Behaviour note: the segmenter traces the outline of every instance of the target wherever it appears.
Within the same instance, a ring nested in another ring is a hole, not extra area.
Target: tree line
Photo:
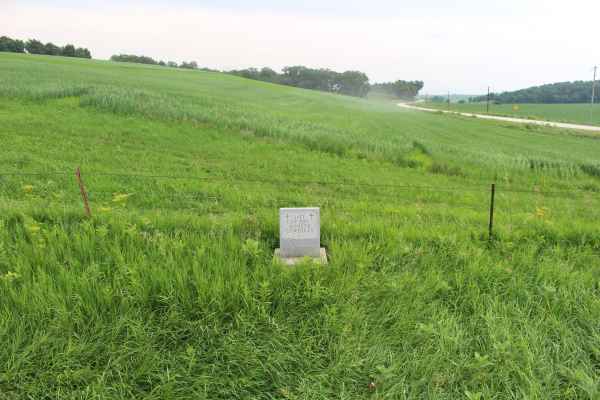
[[[229,71],[229,73],[246,78],[308,89],[360,97],[366,97],[370,91],[381,92],[399,99],[413,100],[425,84],[421,81],[405,81],[399,80],[395,82],[370,84],[368,76],[364,73],[359,71],[352,71],[338,72],[327,69],[315,69],[302,66],[284,67],[281,74],[267,67],[261,69],[253,68]]]
[[[91,52],[86,48],[76,47],[72,44],[68,44],[64,46],[58,46],[50,42],[44,44],[40,41],[36,39],[32,39],[25,41],[11,38],[3,35],[0,39],[0,52],[5,52],[24,53],[57,56],[84,58],[92,59]]]
[[[562,82],[532,87],[511,92],[495,93],[490,94],[490,100],[496,103],[587,103],[591,101],[592,81],[576,81],[574,82]],[[482,102],[487,100],[487,95],[472,97],[469,101],[476,102]]]
[[[199,68],[195,61],[178,64],[172,61],[158,61],[150,57],[125,54],[111,56],[111,61],[120,62],[128,62],[173,67],[177,68],[198,69],[205,71],[226,73],[250,79],[286,85],[308,89],[325,91],[360,97],[365,97],[370,88],[368,75],[358,71],[348,71],[341,73],[326,69],[314,69],[301,66],[295,66],[285,67],[281,74],[270,68],[251,68],[239,70],[219,71],[206,68]]]
[[[359,71],[346,71],[341,73],[326,69],[315,69],[302,66],[287,66],[279,73],[270,68],[265,67],[261,69],[252,68],[228,71],[228,73],[246,78],[302,88],[342,94],[359,97],[365,97],[369,90],[369,79],[366,74]]]
[[[408,100],[413,101],[419,92],[424,86],[424,81],[409,81],[399,80],[394,82],[380,83],[375,84],[371,85],[371,91],[383,93],[387,95],[396,97],[403,100]]]
[[[168,61],[156,60],[150,57],[146,56],[140,56],[128,54],[120,54],[111,56],[110,60],[116,62],[127,62],[162,66],[175,68],[190,69],[200,69],[205,71],[214,72],[218,72],[207,68],[200,68],[197,62],[193,61],[187,62],[185,61],[180,64],[173,61]]]
[[[366,97],[370,90],[383,92],[401,99],[413,100],[418,93],[423,87],[423,81],[400,81],[370,85],[368,76],[364,73],[359,71],[352,71],[338,72],[328,69],[316,69],[303,66],[289,66],[284,68],[281,73],[267,67],[260,69],[252,68],[222,72],[250,79],[314,90],[341,94],[358,97]],[[60,48],[52,43],[43,43],[38,40],[32,39],[25,42],[4,36],[0,40],[0,51],[37,54],[56,55],[71,57],[91,58],[90,50],[83,48],[76,48],[72,43]],[[169,67],[187,69],[199,69],[204,71],[221,72],[207,68],[200,68],[196,61],[183,62],[179,64],[173,61],[156,60],[148,56],[127,54],[114,54],[110,59],[115,62],[128,62]]]

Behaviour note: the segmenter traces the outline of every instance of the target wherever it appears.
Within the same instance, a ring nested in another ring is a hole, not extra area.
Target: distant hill
[[[496,93],[491,94],[491,99],[500,103],[586,103],[591,101],[592,81],[577,81],[573,82],[564,82],[548,84],[528,88],[510,92]],[[486,101],[487,95],[472,97],[471,101],[477,102],[482,101]],[[597,90],[598,92],[598,83],[596,83]]]

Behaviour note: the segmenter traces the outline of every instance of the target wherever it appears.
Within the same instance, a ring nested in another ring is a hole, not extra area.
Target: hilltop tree
[[[340,78],[336,72],[326,69],[314,69],[303,66],[291,66],[283,68],[281,79],[281,83],[292,86],[308,89],[326,91],[331,92],[336,91],[336,78]]]
[[[13,50],[12,51],[14,44],[14,40],[8,37],[4,36],[0,37],[0,52],[12,52]]]
[[[229,73],[246,78],[282,84],[307,89],[338,93],[352,96],[365,97],[369,90],[369,80],[366,74],[358,71],[348,71],[341,73],[327,69],[314,69],[299,65],[297,66],[288,66],[283,69],[281,74],[267,67],[261,69],[251,68],[229,71]]]
[[[13,49],[12,51],[16,53],[24,53],[25,51],[25,42],[17,39],[13,41]]]
[[[258,69],[254,68],[246,68],[248,69],[238,70],[233,70],[228,73],[230,73],[234,75],[249,79],[260,80],[260,73]]]
[[[335,81],[338,86],[339,93],[352,96],[359,97],[365,97],[368,93],[370,88],[369,83],[369,79],[366,74],[358,71],[347,71],[337,76]]]
[[[62,51],[62,55],[66,57],[75,57],[76,51],[75,47],[71,44],[67,44],[67,45],[63,47]]]
[[[58,46],[51,42],[45,44],[36,39],[31,39],[26,42],[16,39],[12,39],[3,35],[0,39],[0,51],[6,51],[18,53],[23,53],[26,51],[31,54],[48,55],[54,56],[63,55],[73,57],[91,58],[91,54],[89,50],[84,48],[76,48],[72,45],[68,45],[63,48],[63,47]]]
[[[382,92],[404,100],[413,100],[418,94],[424,85],[423,81],[409,81],[399,80],[394,82],[380,83],[372,85],[372,90]]]
[[[45,45],[40,41],[35,39],[31,39],[26,42],[25,47],[28,53],[33,54],[45,54],[46,50]]]
[[[25,45],[23,41],[19,40],[15,40],[11,38],[3,35],[0,39],[0,52],[8,52],[23,53]]]
[[[277,82],[278,80],[278,76],[277,72],[272,69],[267,67],[263,67],[260,71],[258,75],[259,79],[263,81],[272,82]]]
[[[152,58],[147,56],[142,56],[123,54],[115,55],[111,56],[111,61],[122,62],[129,62],[136,63],[153,65],[157,65],[159,63]]]
[[[198,65],[196,61],[187,62],[183,61],[179,67],[185,69],[197,69],[198,67]]]
[[[91,52],[86,48],[77,48],[75,51],[75,57],[91,59]]]
[[[59,47],[50,42],[48,43],[46,43],[46,45],[44,47],[45,54],[50,55],[57,56],[62,54],[62,49]]]

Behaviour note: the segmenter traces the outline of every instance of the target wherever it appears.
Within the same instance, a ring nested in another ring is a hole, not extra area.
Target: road
[[[600,126],[596,126],[576,124],[527,119],[508,117],[497,116],[484,114],[477,114],[444,110],[434,109],[416,106],[404,103],[399,103],[398,106],[409,109],[431,112],[439,112],[447,114],[454,114],[469,117],[474,117],[483,119],[494,120],[516,123],[523,124],[538,125],[550,127],[597,132],[600,132]]]

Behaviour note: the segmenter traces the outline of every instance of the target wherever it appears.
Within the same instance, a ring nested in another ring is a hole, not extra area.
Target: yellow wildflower
[[[543,219],[546,215],[549,210],[547,207],[536,207],[536,209],[535,216],[541,219]]]
[[[125,203],[127,200],[132,194],[120,194],[118,193],[113,195],[113,200],[111,200],[115,203]]]
[[[20,275],[17,273],[10,271],[9,271],[4,275],[0,275],[0,279],[8,282],[12,281],[16,279],[20,278]]]
[[[28,231],[33,234],[34,234],[38,233],[41,229],[41,227],[36,223],[34,222],[26,226],[27,231]]]

